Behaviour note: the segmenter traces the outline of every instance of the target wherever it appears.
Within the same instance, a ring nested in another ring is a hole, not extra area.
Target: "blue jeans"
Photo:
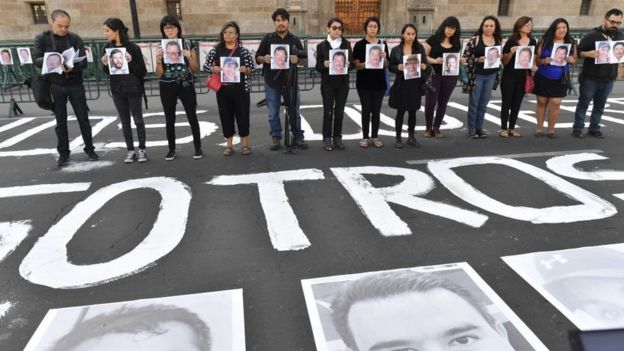
[[[600,125],[601,119],[607,99],[613,87],[614,83],[613,81],[601,81],[584,78],[580,86],[579,98],[575,112],[575,119],[573,127],[574,130],[582,130],[584,127],[585,116],[589,106],[589,104],[593,99],[593,107],[590,119],[590,124],[588,129],[591,131],[596,131],[600,129]]]
[[[281,139],[282,135],[282,129],[280,117],[280,106],[281,98],[284,97],[284,101],[288,102],[287,90],[274,88],[265,83],[264,83],[266,103],[269,113],[270,135],[273,137],[277,137]],[[296,141],[304,138],[303,132],[301,129],[300,98],[299,90],[297,88],[296,105],[296,119],[295,117],[296,126],[291,126],[291,130],[294,135]]]
[[[487,106],[491,97],[496,78],[496,74],[482,75],[476,74],[475,85],[472,90],[469,97],[468,124],[468,129],[482,129]]]

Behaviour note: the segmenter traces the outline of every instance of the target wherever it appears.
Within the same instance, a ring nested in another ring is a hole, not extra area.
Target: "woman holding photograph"
[[[368,148],[370,144],[369,136],[373,138],[372,143],[377,149],[383,147],[383,143],[378,137],[378,133],[380,121],[380,113],[385,92],[387,88],[385,73],[383,69],[366,69],[366,44],[373,44],[382,45],[384,56],[389,52],[387,45],[377,38],[380,28],[380,22],[378,17],[368,17],[364,24],[364,28],[366,36],[355,44],[353,50],[353,61],[357,71],[356,80],[356,86],[362,109],[362,122],[363,138],[358,145],[363,148]],[[384,67],[388,65],[387,58],[384,62]]]
[[[532,17],[522,16],[515,22],[512,33],[510,37],[503,48],[503,53],[502,62],[504,66],[503,75],[501,81],[502,104],[501,109],[501,129],[499,132],[499,137],[521,137],[520,133],[515,131],[515,127],[522,101],[525,94],[525,84],[526,76],[531,74],[531,69],[533,66],[531,50],[525,46],[536,46],[537,41],[531,35],[533,27]],[[521,64],[525,69],[515,69],[516,54]],[[519,52],[517,52],[520,46],[524,46]]]
[[[457,83],[458,76],[446,76],[442,74],[443,56],[444,53],[456,53],[458,57],[461,50],[461,29],[459,21],[456,17],[451,16],[446,18],[439,26],[434,34],[423,44],[427,59],[433,68],[435,73],[432,80],[432,84],[435,90],[432,89],[426,92],[425,108],[426,128],[424,135],[426,137],[443,137],[440,129],[446,110],[447,105],[451,95]]]
[[[389,104],[391,108],[397,109],[397,113],[395,119],[395,127],[396,135],[395,148],[403,148],[402,136],[403,119],[406,111],[408,114],[408,134],[407,145],[414,147],[420,147],[419,143],[416,141],[414,132],[416,123],[416,112],[421,108],[421,98],[424,93],[422,90],[422,78],[408,79],[404,79],[404,72],[406,68],[403,63],[403,57],[413,55],[421,54],[422,60],[420,67],[421,72],[427,68],[427,60],[424,49],[417,40],[417,32],[416,27],[412,24],[405,24],[401,31],[401,40],[400,44],[393,48],[390,55],[390,61],[389,70],[396,74],[392,89]],[[407,61],[411,61],[409,57]]]
[[[353,56],[350,43],[342,35],[344,24],[340,18],[335,17],[329,20],[327,24],[328,37],[316,46],[316,69],[321,75],[321,84],[320,88],[323,101],[323,146],[326,151],[330,151],[333,149],[341,150],[345,148],[342,139],[342,129],[344,114],[344,110],[349,91],[349,75],[329,75],[330,61],[330,50],[343,50],[347,50],[349,59]],[[350,65],[343,52],[336,51],[332,59],[336,73],[338,73],[335,65],[337,61],[343,60],[343,66],[346,70]]]
[[[484,138],[487,136],[483,130],[483,126],[486,110],[491,97],[492,92],[498,84],[500,78],[498,67],[494,69],[487,69],[483,67],[486,60],[486,47],[496,46],[500,45],[502,38],[502,33],[499,21],[495,16],[486,16],[483,20],[478,30],[472,38],[468,41],[463,57],[466,61],[468,66],[468,79],[467,88],[470,93],[469,98],[469,108],[467,116],[469,130],[468,135],[473,138]]]
[[[177,100],[180,99],[185,111],[192,133],[195,152],[192,159],[201,159],[203,155],[201,145],[200,129],[196,111],[197,102],[194,84],[195,78],[193,73],[200,71],[197,56],[197,50],[190,41],[182,38],[182,29],[177,17],[167,15],[161,20],[160,29],[163,39],[182,39],[183,46],[181,53],[184,59],[184,64],[164,63],[163,56],[165,52],[163,48],[158,48],[156,54],[156,73],[160,80],[159,86],[160,90],[160,96],[166,120],[166,132],[169,150],[165,157],[167,161],[174,160],[176,155],[176,140],[175,125]]]
[[[102,58],[103,70],[109,75],[111,95],[121,122],[123,134],[127,148],[127,153],[124,163],[132,163],[136,160],[141,163],[147,161],[146,148],[146,132],[142,112],[142,98],[144,91],[144,78],[147,72],[141,49],[134,43],[129,41],[128,30],[120,19],[111,17],[104,22],[104,33],[108,42],[105,48],[125,48],[125,55],[121,55],[121,50],[113,49],[119,52],[120,59],[127,61],[128,74],[116,75],[110,73],[115,63],[109,61],[109,57],[105,54]],[[130,118],[131,114],[136,127],[139,144],[139,151],[135,152]]]
[[[537,124],[535,137],[544,137],[543,127],[546,111],[548,108],[548,130],[546,135],[550,138],[555,138],[555,125],[559,117],[561,101],[567,95],[568,85],[566,77],[569,73],[570,64],[576,64],[576,46],[573,39],[570,35],[568,22],[562,18],[558,18],[552,22],[540,41],[537,45],[535,57],[538,65],[538,69],[535,75],[535,87],[534,92],[537,97],[537,103],[536,112]],[[553,48],[555,44],[572,44],[570,51],[566,57],[564,66],[559,66],[551,65],[552,60],[551,56]]]
[[[233,137],[237,130],[241,140],[241,154],[246,156],[252,152],[248,142],[249,131],[250,101],[251,81],[250,77],[254,70],[254,60],[248,50],[241,45],[240,38],[240,28],[236,22],[230,21],[223,26],[219,36],[219,42],[208,54],[206,61],[203,66],[203,71],[215,74],[220,74],[222,70],[220,66],[220,58],[225,57],[225,61],[233,57],[238,57],[240,61],[240,83],[229,83],[223,82],[221,87],[217,93],[217,100],[223,135],[226,139],[226,146],[223,152],[224,156],[230,156],[234,153],[233,142]]]

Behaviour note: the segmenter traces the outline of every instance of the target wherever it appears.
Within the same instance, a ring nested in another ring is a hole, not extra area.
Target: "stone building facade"
[[[259,34],[274,30],[270,15],[278,7],[285,7],[291,12],[291,28],[296,34],[317,35],[325,33],[326,21],[337,13],[351,23],[349,34],[360,35],[362,18],[375,12],[381,18],[383,34],[397,34],[405,23],[417,23],[421,36],[428,35],[446,16],[455,15],[460,19],[464,31],[473,33],[485,15],[497,15],[504,5],[507,16],[498,16],[504,29],[509,30],[517,17],[524,15],[533,16],[536,30],[545,29],[554,18],[561,17],[568,19],[574,31],[597,26],[609,8],[624,8],[624,0],[601,1],[571,0],[384,0],[248,0],[241,1],[195,0],[136,0],[141,37],[159,36],[159,20],[170,11],[179,11],[185,34],[202,35],[213,35],[218,33],[223,23],[229,20],[235,20],[240,24],[243,34]],[[132,24],[129,0],[0,0],[0,7],[3,19],[0,25],[0,41],[29,41],[38,33],[50,27],[46,24],[35,24],[33,5],[44,5],[48,15],[53,9],[63,8],[72,14],[72,30],[85,38],[103,38],[101,24],[106,18],[112,16],[121,18],[132,31]],[[583,9],[587,14],[580,15]]]

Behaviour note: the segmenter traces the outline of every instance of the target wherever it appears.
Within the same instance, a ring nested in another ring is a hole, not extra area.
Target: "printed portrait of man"
[[[2,49],[0,49],[0,63],[3,65],[12,65],[13,63],[12,55],[10,51],[10,49],[4,48]]]
[[[486,50],[486,58],[484,64],[484,69],[489,69],[498,68],[500,65],[501,51],[499,46],[494,46],[492,47],[487,47]]]
[[[531,47],[523,47],[519,49],[521,50],[516,51],[516,60],[514,68],[517,69],[530,69],[532,65],[532,61],[533,53]]]
[[[568,55],[569,48],[566,44],[558,45],[558,47],[555,43],[555,47],[552,54],[551,59],[552,57],[551,65],[560,66],[565,66],[567,62],[566,59]]]
[[[347,53],[343,50],[330,50],[331,63],[329,73],[331,75],[345,75],[348,73],[347,64],[348,66],[347,57]]]
[[[380,45],[371,44],[367,44],[366,59],[365,68],[370,69],[383,69],[385,53]]]
[[[63,69],[62,65],[63,61],[62,57],[60,53],[53,52],[49,52],[44,54],[44,61],[45,63],[42,69],[42,74],[52,73],[56,73],[63,74]]]
[[[595,64],[609,64],[610,62],[610,55],[611,47],[609,42],[607,41],[601,41],[596,43],[596,49],[598,53],[598,55],[595,60]]]
[[[418,55],[409,55],[404,58],[404,79],[408,80],[411,79],[420,78],[420,61]]]
[[[272,52],[271,65],[271,69],[289,69],[289,56],[288,47],[281,45],[276,45],[272,44]]]
[[[546,298],[552,303],[581,330],[624,328],[624,245],[607,245],[592,247],[546,252],[541,252],[507,257],[503,260],[509,265],[535,288],[546,294]]]
[[[25,64],[31,64],[33,63],[30,51],[30,49],[26,47],[20,47],[22,48],[17,48],[20,64],[24,65]]]
[[[167,43],[164,46],[165,50],[164,59],[165,63],[170,64],[184,64],[184,58],[183,58],[181,45],[179,40],[162,40]]]
[[[115,75],[128,74],[129,72],[127,62],[125,56],[125,50],[114,48],[116,49],[110,50],[109,63],[109,70],[111,75]]]
[[[472,350],[486,350],[507,351],[514,350],[508,339],[506,330],[467,290],[451,282],[432,275],[403,270],[395,272],[387,272],[361,278],[347,283],[334,299],[331,307],[334,324],[346,345],[353,350],[362,351],[391,350],[424,350],[424,345],[435,345],[435,350],[453,350],[453,347],[472,347]]]
[[[227,83],[236,83],[240,82],[240,75],[238,57],[222,57],[221,60],[221,67],[222,69],[221,74],[221,78],[222,82]]]
[[[87,62],[93,62],[93,56],[92,51],[90,47],[85,47],[85,54]]]
[[[178,350],[199,351],[210,350],[211,343],[210,328],[195,314],[183,308],[165,305],[151,305],[140,307],[122,307],[109,313],[101,314],[78,323],[71,331],[60,339],[50,351],[105,351],[114,350],[118,351],[127,350]]]
[[[453,53],[444,53],[443,56],[443,76],[458,76],[459,72],[459,64],[458,55]]]
[[[613,57],[613,63],[624,63],[624,41],[617,41],[613,43],[612,51]]]

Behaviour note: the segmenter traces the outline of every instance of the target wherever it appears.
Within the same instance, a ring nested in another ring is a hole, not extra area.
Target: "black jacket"
[[[617,76],[617,72],[618,64],[605,64],[595,65],[595,59],[591,58],[584,58],[583,64],[582,77],[597,80],[615,80]],[[592,51],[595,50],[595,42],[600,41],[613,40],[624,40],[624,33],[621,31],[617,31],[613,34],[607,31],[601,26],[593,29],[582,38],[578,46],[578,52]]]
[[[125,47],[127,52],[132,56],[132,60],[128,63],[129,73],[131,74],[123,75],[114,75],[110,76],[110,88],[112,93],[123,94],[142,94],[144,78],[147,73],[146,67],[141,49],[135,44],[129,41]],[[108,74],[110,74],[109,66],[103,66],[103,70]],[[116,46],[109,42],[105,48],[112,48]]]
[[[32,55],[35,66],[41,68],[43,64],[43,57],[46,52],[56,52],[61,53],[71,47],[79,50],[79,56],[85,56],[85,51],[83,41],[77,34],[70,32],[65,36],[61,37],[53,34],[49,30],[41,33],[35,38]],[[86,58],[85,60],[75,63],[74,67],[71,71],[60,75],[55,73],[46,75],[51,83],[63,86],[67,86],[79,84],[83,83],[83,76],[82,72],[87,66]]]
[[[316,50],[316,64],[315,68],[321,75],[321,84],[325,85],[329,87],[334,87],[345,84],[349,85],[349,75],[329,75],[329,68],[324,66],[324,61],[330,59],[330,50],[332,49],[330,44],[326,39],[317,45]],[[349,41],[342,37],[342,42],[339,48],[348,50],[348,68],[349,70],[353,68],[352,59],[353,61],[352,53],[352,49]]]

